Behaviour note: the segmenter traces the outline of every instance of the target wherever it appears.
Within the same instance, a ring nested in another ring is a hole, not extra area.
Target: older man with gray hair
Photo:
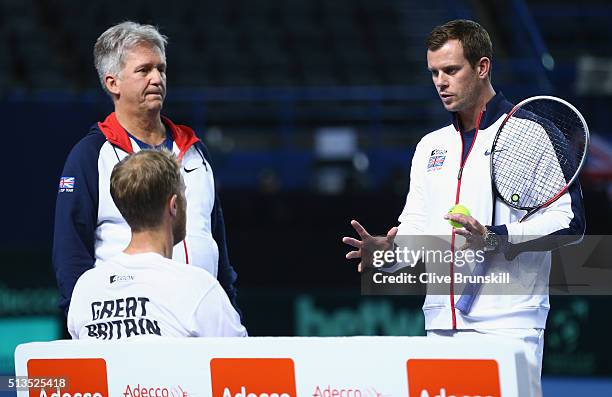
[[[234,306],[236,295],[234,284],[237,277],[229,261],[222,210],[216,193],[213,174],[207,149],[190,127],[176,124],[161,114],[166,92],[166,64],[165,47],[168,41],[155,27],[131,22],[123,22],[110,28],[100,35],[94,46],[94,61],[102,87],[112,99],[115,110],[105,120],[94,124],[87,135],[76,144],[68,156],[60,180],[55,217],[53,252],[53,263],[61,296],[60,307],[67,313],[76,280],[87,270],[93,267],[97,260],[104,261],[125,249],[130,240],[130,228],[112,200],[110,192],[110,176],[114,165],[130,154],[145,149],[165,148],[176,155],[181,163],[181,172],[185,181],[187,206],[186,237],[173,247],[172,260],[201,267],[217,278]]]

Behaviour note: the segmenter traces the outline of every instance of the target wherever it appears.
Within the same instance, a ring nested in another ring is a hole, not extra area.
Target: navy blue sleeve
[[[229,258],[223,213],[218,195],[215,187],[215,200],[211,216],[211,223],[212,235],[218,246],[219,252],[218,271],[217,278],[220,284],[228,295],[230,301],[242,318],[242,314],[237,305],[237,291],[235,285],[237,278],[237,274],[231,264]],[[209,153],[205,145],[200,141],[197,145],[202,152],[207,162],[212,165]]]
[[[52,260],[60,295],[60,308],[67,313],[72,293],[77,280],[84,272],[93,267],[95,259],[94,246],[98,207],[98,161],[100,149],[105,140],[104,136],[98,132],[92,132],[76,144],[68,156],[63,169],[56,203]]]

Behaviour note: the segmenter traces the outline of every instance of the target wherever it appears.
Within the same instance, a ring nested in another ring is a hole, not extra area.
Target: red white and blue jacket
[[[76,281],[87,270],[95,266],[96,260],[105,260],[121,252],[129,242],[131,234],[130,229],[115,205],[110,194],[110,176],[113,168],[118,162],[129,154],[140,150],[140,146],[118,122],[114,112],[103,121],[93,125],[88,134],[75,145],[67,158],[61,177],[55,212],[53,251],[53,263],[60,293],[60,307],[67,312]],[[182,163],[181,171],[186,186],[187,212],[186,239],[174,247],[173,259],[180,262],[201,267],[217,278],[232,303],[236,308],[236,293],[234,285],[237,276],[230,263],[227,250],[223,214],[215,189],[214,177],[206,147],[189,127],[174,124],[171,120],[162,116],[162,120],[172,138],[172,150]]]

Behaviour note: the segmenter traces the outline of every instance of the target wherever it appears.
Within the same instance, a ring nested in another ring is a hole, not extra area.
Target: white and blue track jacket
[[[519,223],[526,211],[511,208],[493,194],[490,173],[490,153],[495,135],[504,118],[513,107],[500,93],[490,100],[482,114],[463,167],[460,173],[464,142],[463,135],[459,130],[456,121],[423,137],[417,146],[412,162],[410,186],[404,210],[400,216],[399,235],[451,236],[454,243],[455,234],[449,222],[442,218],[454,204],[460,203],[468,208],[475,219],[507,239],[502,252],[492,259],[491,270],[508,271],[512,282],[520,283],[520,293],[479,293],[468,316],[454,307],[461,296],[455,292],[452,282],[446,295],[427,295],[423,307],[426,329],[545,328],[549,305],[548,293],[537,292],[539,287],[548,285],[551,262],[551,250],[530,250],[536,240],[541,240],[553,235],[568,235],[564,242],[580,240],[585,231],[585,223],[581,190],[578,181],[574,182],[566,193],[553,203]]]
[[[76,281],[85,271],[93,267],[97,260],[106,260],[122,251],[130,241],[131,234],[130,229],[115,205],[110,194],[110,176],[114,165],[131,153],[141,150],[139,146],[119,123],[113,112],[105,120],[92,126],[88,134],[76,144],[68,156],[62,174],[56,205],[53,250],[53,263],[60,293],[60,306],[66,313]],[[217,278],[232,303],[236,308],[236,292],[234,286],[237,276],[229,261],[222,210],[216,193],[213,174],[207,149],[189,127],[175,124],[167,118],[161,117],[173,140],[173,151],[182,163],[181,171],[186,186],[187,212],[186,239],[174,247],[173,259],[180,262],[201,267]]]

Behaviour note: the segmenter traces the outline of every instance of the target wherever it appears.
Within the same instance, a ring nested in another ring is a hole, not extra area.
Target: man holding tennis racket
[[[418,144],[412,162],[410,188],[404,209],[399,218],[400,225],[389,230],[386,236],[372,236],[356,221],[351,222],[361,239],[346,237],[342,241],[357,249],[346,254],[347,259],[360,258],[359,271],[371,265],[375,251],[392,249],[402,235],[450,236],[451,251],[462,249],[484,250],[486,260],[472,269],[478,275],[504,271],[519,290],[512,293],[475,285],[456,290],[452,280],[445,295],[428,293],[423,307],[427,336],[463,338],[485,335],[505,337],[523,342],[530,368],[534,396],[541,393],[540,380],[543,346],[543,333],[549,308],[547,287],[551,261],[550,249],[556,248],[548,236],[558,235],[571,236],[562,240],[566,243],[579,240],[584,233],[585,223],[579,184],[574,180],[582,164],[588,141],[588,132],[581,116],[575,116],[570,105],[542,98],[516,108],[500,93],[496,93],[491,83],[492,45],[487,31],[474,21],[456,20],[434,28],[427,39],[427,63],[440,100],[453,119],[450,124],[424,136]],[[447,214],[450,207],[460,203],[471,210],[471,215]],[[449,220],[462,224],[462,229],[449,226]],[[466,240],[459,242],[458,235]],[[450,273],[455,269],[451,262]]]

